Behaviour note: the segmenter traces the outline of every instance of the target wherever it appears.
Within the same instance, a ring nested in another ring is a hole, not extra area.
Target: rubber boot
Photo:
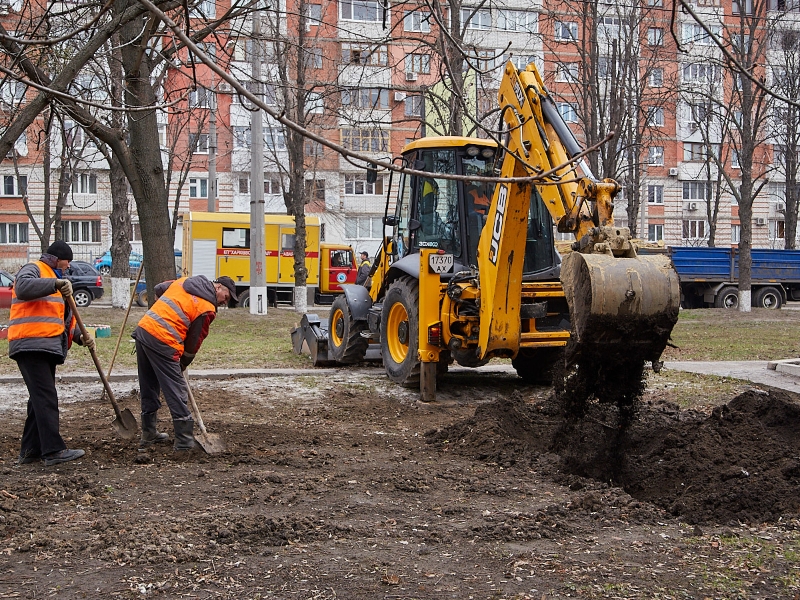
[[[148,447],[156,443],[162,443],[168,441],[169,434],[158,432],[156,427],[157,423],[157,413],[153,412],[151,413],[141,413],[142,430],[139,447],[144,448]]]
[[[196,442],[193,435],[194,421],[190,419],[186,420],[173,420],[175,435],[174,450],[180,452],[193,450],[196,446]]]

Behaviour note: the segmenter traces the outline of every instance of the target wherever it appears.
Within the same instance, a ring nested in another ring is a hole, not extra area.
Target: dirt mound
[[[533,464],[540,453],[556,452],[562,471],[620,486],[635,499],[648,501],[692,523],[769,522],[800,511],[800,436],[800,405],[792,394],[779,391],[749,390],[708,414],[682,410],[670,403],[643,403],[630,427],[619,427],[620,416],[617,407],[599,404],[589,406],[582,420],[568,420],[553,397],[528,405],[520,395],[478,407],[474,416],[448,427],[426,433],[428,442],[505,466]]]

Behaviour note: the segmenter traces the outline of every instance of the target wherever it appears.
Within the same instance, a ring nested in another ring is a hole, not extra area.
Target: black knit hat
[[[73,261],[73,252],[70,246],[62,240],[58,240],[51,244],[45,252],[61,260]]]
[[[228,289],[230,293],[231,300],[238,303],[238,298],[236,293],[236,289],[234,281],[228,276],[222,276],[215,280],[215,283],[219,283]]]

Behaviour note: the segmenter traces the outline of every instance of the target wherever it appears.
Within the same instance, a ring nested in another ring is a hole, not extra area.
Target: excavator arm
[[[628,229],[614,226],[613,199],[620,187],[614,180],[597,180],[581,157],[569,163],[583,151],[557,109],[534,64],[519,72],[511,62],[506,65],[498,96],[506,138],[500,172],[501,177],[543,176],[535,185],[560,232],[571,232],[577,237],[570,254],[564,257],[560,278],[569,306],[572,326],[569,361],[588,356],[605,364],[605,357],[614,356],[619,363],[633,359],[658,361],[677,319],[680,296],[678,277],[665,256],[638,256]],[[493,199],[478,246],[478,266],[481,295],[478,357],[519,351],[521,295],[525,239],[531,190],[529,184],[501,183],[495,186]]]

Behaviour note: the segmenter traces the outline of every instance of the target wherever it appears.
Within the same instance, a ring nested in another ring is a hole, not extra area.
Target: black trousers
[[[141,407],[142,413],[154,413],[161,407],[159,396],[162,391],[173,420],[188,420],[192,418],[188,405],[188,390],[180,367],[180,363],[143,344],[137,339],[135,343],[136,347],[138,373],[140,390]]]
[[[27,407],[27,416],[24,427],[21,444],[21,456],[41,456],[65,449],[66,445],[59,432],[59,413],[55,374],[57,365],[60,361],[57,356],[46,352],[23,352],[14,357],[27,387],[29,395]]]

